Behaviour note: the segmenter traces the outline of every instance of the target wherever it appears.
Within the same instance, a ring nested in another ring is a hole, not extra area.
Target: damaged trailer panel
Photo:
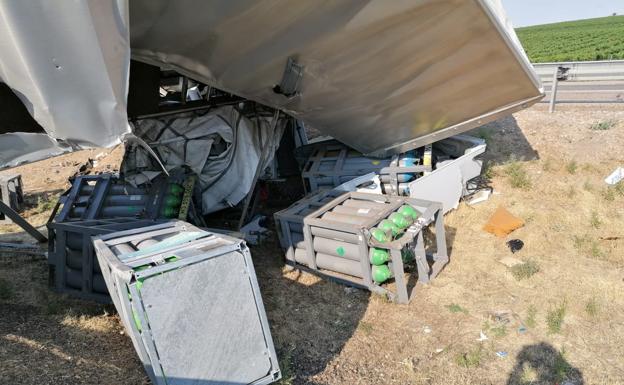
[[[278,108],[367,155],[380,156],[409,150],[465,131],[530,105],[542,98],[542,89],[498,1],[466,0],[352,1],[328,2],[272,0],[242,1],[220,0],[208,2],[200,1],[133,0],[130,4],[130,33],[133,59],[173,69],[190,77],[257,102]]]
[[[0,80],[12,88],[50,137],[75,149],[118,144],[132,129],[127,122],[127,98],[130,55],[136,60],[173,70],[214,87],[281,110],[365,154],[379,156],[406,151],[457,134],[532,104],[542,97],[542,89],[498,0],[473,0],[347,1],[326,3],[282,0],[226,1],[107,0],[71,3],[36,0],[25,2],[0,1]]]

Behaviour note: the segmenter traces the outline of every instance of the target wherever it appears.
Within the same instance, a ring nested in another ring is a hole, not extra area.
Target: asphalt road
[[[561,81],[558,86],[557,95],[557,103],[624,103],[624,81],[617,81],[571,82]],[[546,102],[550,101],[552,84],[545,82],[544,87],[546,95],[542,102]]]

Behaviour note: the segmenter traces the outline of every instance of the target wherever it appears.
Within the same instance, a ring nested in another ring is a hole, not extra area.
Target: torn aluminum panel
[[[389,153],[402,152],[457,134],[528,106],[542,98],[542,88],[518,42],[498,0],[420,0],[386,1],[381,0],[326,2],[274,0],[238,1],[226,0],[202,1],[132,0],[130,4],[132,58],[167,67],[216,87],[285,111],[315,128],[368,155],[382,156]]]
[[[130,131],[127,121],[126,106],[130,52],[128,37],[128,12],[126,0],[88,1],[64,1],[31,0],[27,1],[0,1],[0,81],[5,82],[19,97],[36,120],[52,138],[62,140],[75,148],[95,146],[109,147],[119,143],[122,136]],[[55,154],[54,150],[46,156]]]
[[[45,134],[37,133],[9,133],[5,134],[0,134],[0,168],[10,167],[14,167],[24,163],[30,163],[65,153],[71,151],[71,147],[61,143],[57,142]]]
[[[271,161],[285,127],[280,121],[272,134],[272,117],[251,118],[244,116],[233,106],[225,106],[206,112],[198,111],[175,115],[140,120],[135,123],[134,134],[152,148],[169,172],[184,166],[198,175],[198,184],[201,191],[202,213],[206,214],[238,204],[251,189],[257,167],[265,168]],[[153,157],[141,146],[132,143],[127,146],[122,169],[126,179],[131,178],[133,174],[142,174],[146,171],[160,170]],[[261,163],[262,149],[269,145],[268,157]]]

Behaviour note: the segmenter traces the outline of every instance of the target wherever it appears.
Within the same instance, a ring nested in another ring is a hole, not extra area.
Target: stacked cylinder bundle
[[[184,192],[181,180],[170,180],[166,178],[157,179],[148,187],[135,187],[109,175],[99,175],[97,176],[80,176],[73,182],[72,187],[67,195],[61,198],[63,206],[55,220],[59,222],[78,220],[110,218],[177,218]]]
[[[379,174],[385,193],[399,194],[408,194],[408,183],[416,179],[424,173],[432,170],[430,164],[426,164],[425,160],[430,158],[430,150],[422,149],[415,150],[388,158],[377,159],[365,157],[360,153],[336,142],[332,142],[314,149],[303,169],[302,175],[307,190],[312,192],[322,189],[329,189],[371,172]]]
[[[97,262],[90,237],[139,227],[152,225],[156,222],[149,220],[141,220],[130,218],[122,219],[107,219],[64,222],[52,222],[48,225],[50,238],[49,243],[48,262],[49,266],[51,283],[57,291],[78,297],[105,303],[110,302],[110,298],[99,266]]]
[[[409,302],[404,276],[404,264],[415,262],[419,281],[427,282],[436,275],[448,260],[444,235],[443,217],[439,203],[413,199],[352,192],[348,193],[337,193],[335,198],[323,205],[317,197],[309,198],[276,215],[276,220],[279,224],[281,245],[286,249],[287,264],[348,284],[385,294],[401,303]],[[428,263],[422,230],[431,224],[435,226],[436,252],[432,257],[432,267]],[[394,291],[384,284],[394,281]]]

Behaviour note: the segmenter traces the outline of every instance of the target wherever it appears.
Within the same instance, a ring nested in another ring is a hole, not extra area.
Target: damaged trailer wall
[[[134,131],[136,136],[144,140],[156,153],[169,172],[185,166],[198,175],[198,184],[201,191],[202,213],[206,214],[238,204],[250,192],[257,167],[264,169],[271,161],[283,133],[286,120],[280,119],[273,130],[273,116],[265,117],[258,115],[251,117],[244,116],[238,109],[232,106],[224,106],[207,112],[198,111],[157,118],[142,119],[134,123]],[[126,179],[136,179],[134,175],[149,171],[159,171],[160,168],[145,148],[133,142],[127,146],[122,171]],[[262,160],[263,151],[266,147],[265,156]]]
[[[457,134],[527,106],[541,99],[543,91],[498,0],[420,0],[384,1],[380,0],[327,2],[275,0],[179,0],[112,0],[60,1],[40,0],[18,1],[0,0],[0,77],[22,100],[32,115],[53,139],[62,140],[74,148],[115,145],[129,132],[126,109],[130,52],[136,60],[170,69],[220,89],[284,111],[365,154],[375,156],[406,151]]]
[[[43,0],[13,1],[1,0],[0,5],[0,81],[6,83],[21,100],[30,113],[52,138],[60,140],[75,148],[96,146],[109,147],[120,143],[122,136],[131,131],[127,122],[126,105],[130,53],[128,25],[128,5],[126,0],[55,1]],[[35,160],[34,155],[46,157],[44,152],[39,152],[28,158]],[[55,155],[57,150],[53,149],[47,156]]]
[[[540,84],[509,24],[498,0],[407,0],[403,1],[353,0],[334,2],[274,0],[239,1],[225,0],[204,1],[132,0],[130,4],[130,31],[133,59],[171,68],[190,77],[237,95],[280,109],[367,155],[380,156],[409,150],[457,134],[533,104],[543,97]],[[288,68],[289,58],[294,65]]]

